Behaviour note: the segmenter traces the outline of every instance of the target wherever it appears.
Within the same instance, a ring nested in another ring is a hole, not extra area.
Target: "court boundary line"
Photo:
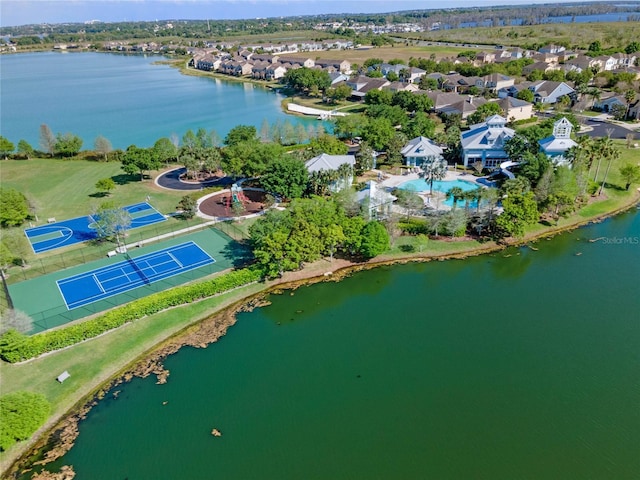
[[[218,261],[194,241],[190,241],[169,247],[137,257],[147,260],[143,257],[158,258],[165,254],[171,257],[172,259],[179,267],[178,271],[171,272],[167,275],[159,274],[158,278],[151,280],[144,274],[140,275],[138,271],[140,267],[136,265],[132,258],[109,265],[61,279],[56,281],[56,284],[68,311],[78,308],[87,307],[93,303],[132,291],[143,286],[148,286],[153,283],[173,277],[217,262]],[[126,277],[129,282],[110,291],[105,291],[100,280],[96,282],[104,295],[92,295],[79,300],[68,302],[62,290],[61,285],[65,285],[74,281],[91,276],[97,280],[96,271],[101,274],[100,270],[107,272],[120,270],[123,273],[119,277]],[[192,263],[186,267],[171,254],[171,251],[183,249],[187,247],[191,248],[195,247],[208,258]],[[133,264],[134,271],[142,284],[131,286],[137,282],[132,280],[128,273],[124,271],[123,266]],[[153,268],[153,264],[148,266]]]

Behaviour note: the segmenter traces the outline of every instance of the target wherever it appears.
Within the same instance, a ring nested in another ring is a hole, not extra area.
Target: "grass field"
[[[184,193],[162,189],[149,179],[140,182],[137,175],[129,176],[123,173],[119,162],[99,162],[83,160],[34,159],[30,160],[5,160],[0,165],[3,188],[14,188],[25,194],[37,219],[32,222],[34,226],[46,224],[48,217],[62,220],[90,214],[93,208],[106,201],[113,202],[117,207],[142,202],[149,196],[149,202],[163,214],[174,212],[177,204]],[[101,257],[114,248],[112,244],[82,244],[55,251],[34,254],[23,230],[27,224],[20,227],[3,230],[4,241],[11,245],[12,251],[24,258],[32,270],[15,268],[9,270],[9,278],[16,275],[33,277],[51,270]],[[131,231],[128,242],[176,230],[188,225],[180,220],[171,218],[165,222]],[[107,196],[102,196],[95,188],[96,181],[105,178],[113,178],[117,188]]]
[[[640,38],[640,24],[636,22],[599,22],[595,23],[570,23],[562,24],[558,23],[526,26],[467,28],[398,35],[402,37],[423,40],[476,44],[523,46],[531,44],[566,43],[574,48],[587,49],[592,42],[597,40],[601,42],[603,49],[614,48],[623,48],[635,39]]]

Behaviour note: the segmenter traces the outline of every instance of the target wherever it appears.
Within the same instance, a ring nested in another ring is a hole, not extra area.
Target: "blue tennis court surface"
[[[95,229],[95,219],[90,216],[80,217],[36,227],[25,229],[25,233],[30,242],[35,253],[39,253],[54,249],[68,246],[97,238],[97,233]],[[139,228],[166,220],[164,216],[148,203],[144,202],[125,207],[132,219],[129,229]]]
[[[194,242],[185,243],[134,258],[57,281],[58,286],[68,310],[83,306],[133,289],[148,284],[215,262],[216,261]]]

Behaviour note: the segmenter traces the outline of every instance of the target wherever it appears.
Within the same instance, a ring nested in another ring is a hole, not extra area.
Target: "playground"
[[[203,198],[199,204],[199,212],[206,218],[228,218],[236,216],[245,216],[260,213],[267,208],[266,201],[267,194],[263,189],[232,187],[230,190],[226,190],[212,194]]]

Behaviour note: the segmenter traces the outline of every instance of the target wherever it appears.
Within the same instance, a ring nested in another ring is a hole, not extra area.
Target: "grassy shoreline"
[[[29,439],[0,454],[0,468],[3,475],[9,475],[21,464],[27,461],[35,446],[44,446],[46,438],[66,419],[85,408],[105,389],[117,382],[137,365],[157,355],[164,345],[171,341],[177,342],[191,330],[204,322],[231,314],[251,301],[275,291],[294,288],[300,285],[325,281],[336,281],[354,272],[388,265],[475,256],[501,250],[509,246],[524,244],[600,221],[633,208],[640,200],[640,188],[616,201],[606,213],[599,212],[586,216],[576,214],[554,226],[531,229],[524,238],[501,244],[490,242],[483,244],[474,241],[458,242],[439,242],[438,251],[431,251],[406,253],[396,246],[390,253],[364,263],[358,263],[321,260],[299,272],[287,273],[282,279],[248,286],[194,303],[164,311],[119,328],[99,337],[21,364],[12,365],[0,363],[0,371],[5,393],[26,388],[44,393],[53,405],[51,416],[44,426]],[[54,373],[67,369],[77,372],[63,384],[57,384]]]

